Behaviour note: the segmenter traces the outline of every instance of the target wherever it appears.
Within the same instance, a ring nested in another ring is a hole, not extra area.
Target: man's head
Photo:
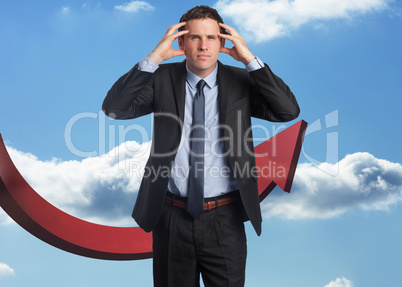
[[[184,30],[188,30],[189,32],[178,39],[180,49],[184,51],[186,56],[188,66],[194,73],[203,78],[210,74],[214,70],[220,52],[220,48],[224,46],[224,39],[218,36],[218,33],[225,33],[225,30],[218,25],[218,23],[223,23],[222,19],[216,10],[207,6],[198,6],[189,10],[181,17],[180,22],[186,22],[185,26],[179,28],[179,31]]]
[[[206,5],[201,5],[193,8],[187,11],[186,13],[182,15],[179,22],[187,22],[191,20],[200,19],[204,19],[209,18],[213,20],[217,21],[217,23],[224,23],[221,17],[217,11],[217,10]],[[220,29],[220,33],[224,34],[225,33],[225,29],[221,28]],[[177,30],[180,31],[185,30],[185,25],[184,27],[181,27]]]

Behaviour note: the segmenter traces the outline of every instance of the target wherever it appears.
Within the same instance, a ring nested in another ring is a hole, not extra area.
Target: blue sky
[[[113,83],[143,57],[151,52],[170,25],[177,23],[182,13],[199,3],[217,7],[226,23],[236,28],[246,40],[251,51],[265,62],[289,85],[299,101],[301,112],[299,118],[286,126],[302,119],[310,123],[291,194],[287,194],[277,189],[262,203],[264,217],[262,237],[257,237],[247,222],[248,254],[246,286],[301,287],[355,287],[402,286],[402,230],[402,155],[400,151],[402,120],[400,111],[402,83],[402,3],[398,1],[374,0],[217,1],[147,1],[0,1],[0,132],[16,165],[28,182],[51,203],[72,214],[94,222],[122,226],[133,225],[130,215],[141,176],[136,171],[146,161],[152,123],[151,116],[129,121],[107,120],[100,110],[104,96]],[[104,261],[76,256],[54,248],[35,238],[13,222],[0,209],[0,286],[152,286],[152,260],[122,262]],[[283,125],[255,120],[255,137],[261,138],[283,129]],[[240,63],[222,54],[219,59],[224,63],[241,67]]]

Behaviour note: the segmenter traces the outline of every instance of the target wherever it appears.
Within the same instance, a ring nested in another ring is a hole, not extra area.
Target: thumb
[[[181,50],[174,50],[173,53],[173,57],[180,56],[184,56],[185,55],[185,51]]]
[[[222,52],[230,55],[231,49],[230,49],[226,47],[221,47],[220,50],[220,52]]]

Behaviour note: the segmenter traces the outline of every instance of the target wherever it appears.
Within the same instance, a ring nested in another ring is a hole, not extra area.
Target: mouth
[[[197,58],[204,59],[206,59],[210,57],[209,55],[204,54],[201,54],[197,55]]]

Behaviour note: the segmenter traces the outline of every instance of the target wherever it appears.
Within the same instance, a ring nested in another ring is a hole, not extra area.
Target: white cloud
[[[341,278],[337,278],[336,280],[332,281],[323,287],[353,287],[353,286],[352,282],[347,279],[343,277]]]
[[[331,218],[342,214],[348,211],[357,209],[364,210],[388,210],[389,206],[402,200],[402,165],[398,163],[393,163],[382,159],[378,159],[368,153],[354,153],[347,156],[336,164],[321,163],[318,167],[308,163],[298,165],[291,193],[287,195],[283,192],[273,192],[262,203],[263,212],[265,217],[279,217],[291,219]],[[332,176],[331,169],[339,169],[338,176]]]
[[[61,12],[64,16],[65,15],[69,14],[71,10],[70,11],[70,7],[66,6],[64,6],[63,8],[62,6]]]
[[[128,3],[126,3],[123,5],[116,5],[114,8],[114,9],[130,13],[134,13],[138,12],[142,10],[147,11],[153,10],[154,8],[153,6],[148,3],[144,1],[132,1]]]
[[[240,27],[241,31],[244,36],[248,36],[258,42],[264,41],[289,34],[294,30],[307,23],[315,21],[321,21],[335,19],[350,19],[360,14],[365,14],[369,12],[380,11],[386,8],[389,0],[302,0],[259,0],[255,1],[251,0],[218,0],[215,6],[222,16],[232,18],[236,25]]]
[[[43,197],[57,207],[73,215],[92,222],[114,225],[133,225],[134,221],[130,217],[142,176],[143,168],[149,155],[150,142],[140,145],[135,142],[126,142],[115,148],[107,154],[102,156],[86,158],[81,161],[60,161],[56,159],[49,161],[42,161],[31,154],[21,152],[11,147],[6,148],[19,171],[28,183]],[[10,218],[3,213],[0,217],[3,224],[10,222]]]
[[[12,275],[16,275],[15,274],[14,270],[7,265],[7,264],[0,262],[0,277],[8,276]]]
[[[5,225],[6,225],[10,224],[14,222],[3,210],[4,209],[0,208],[0,224]]]

